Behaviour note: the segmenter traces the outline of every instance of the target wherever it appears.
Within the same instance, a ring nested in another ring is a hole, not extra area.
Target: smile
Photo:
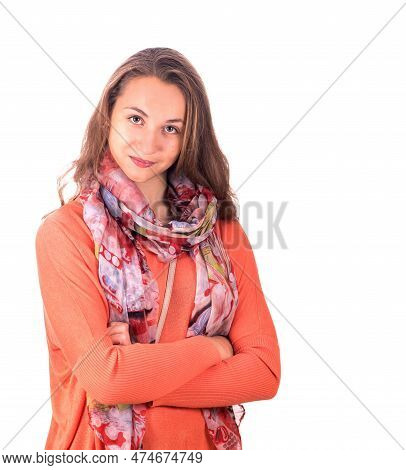
[[[131,160],[139,167],[140,167],[144,168],[149,167],[156,163],[157,162],[152,162],[138,157],[134,157],[130,156]]]

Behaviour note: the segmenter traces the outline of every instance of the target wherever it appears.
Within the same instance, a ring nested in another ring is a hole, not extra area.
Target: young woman
[[[36,251],[50,362],[50,382],[53,414],[45,449],[242,449],[239,424],[246,411],[240,402],[272,399],[280,384],[280,360],[277,334],[262,291],[252,248],[238,220],[229,181],[228,163],[216,140],[207,96],[201,78],[187,59],[177,51],[167,48],[148,48],[133,55],[113,73],[88,124],[79,159],[73,162],[77,193],[65,204],[60,186],[61,207],[45,216],[36,234]]]

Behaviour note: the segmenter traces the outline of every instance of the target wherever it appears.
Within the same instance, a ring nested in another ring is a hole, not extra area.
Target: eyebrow
[[[130,106],[132,107],[126,107],[122,109],[130,109],[138,112],[148,118],[149,116],[142,110],[141,109],[134,106]],[[173,119],[169,119],[165,121],[168,122],[179,122],[183,123],[185,122],[181,119],[179,118],[175,118]]]

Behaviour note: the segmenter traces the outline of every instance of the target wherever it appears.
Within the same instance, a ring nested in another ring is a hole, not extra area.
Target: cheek
[[[113,148],[117,148],[118,144],[118,134],[115,129],[117,128],[115,127],[116,128],[111,128],[109,134],[108,138],[109,146]]]
[[[180,138],[174,138],[174,139],[167,143],[166,148],[168,155],[169,156],[170,155],[174,157],[175,156],[180,152],[181,146],[181,142]]]
[[[117,148],[128,145],[128,143],[131,143],[131,136],[125,123],[119,122],[111,122],[111,126],[108,139],[110,144]]]

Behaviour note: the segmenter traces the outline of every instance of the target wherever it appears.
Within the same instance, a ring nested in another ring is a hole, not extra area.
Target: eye
[[[178,132],[178,134],[180,133],[179,129],[173,126],[169,126],[171,125],[167,126],[166,127],[166,128],[170,128],[175,130],[177,134]],[[168,132],[171,134],[174,132]]]
[[[172,129],[176,132],[171,131],[167,133],[171,134],[180,134],[181,132],[178,128],[170,125],[164,127]],[[142,120],[142,118],[141,117],[137,115],[133,115],[128,118],[132,124],[139,124],[140,122],[141,121],[134,122],[133,119],[137,119]]]
[[[133,121],[131,120],[134,118],[139,119],[143,119],[139,116],[136,115],[132,116],[128,119],[134,124],[138,124]]]

